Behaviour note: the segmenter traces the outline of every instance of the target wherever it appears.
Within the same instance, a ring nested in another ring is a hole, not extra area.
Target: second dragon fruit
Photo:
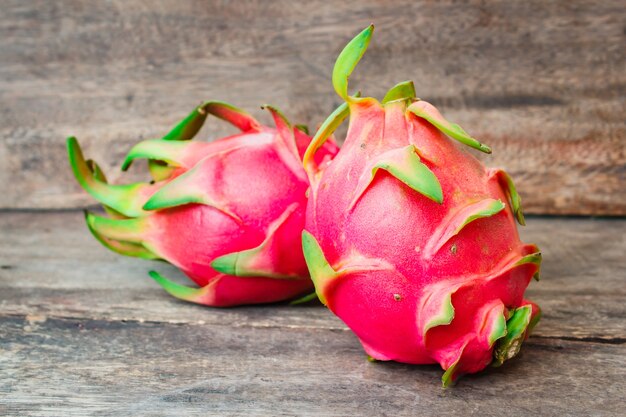
[[[126,255],[149,259],[164,259],[177,266],[200,287],[192,288],[175,283],[153,271],[150,275],[175,297],[198,303],[218,307],[273,302],[289,299],[311,291],[312,286],[300,247],[300,237],[304,222],[308,181],[301,163],[301,157],[310,140],[309,136],[298,128],[293,128],[279,111],[267,105],[277,128],[263,126],[246,112],[222,102],[207,102],[199,107],[162,139],[143,141],[132,149],[123,165],[125,170],[135,158],[148,158],[150,170],[156,182],[124,185],[109,185],[96,163],[85,160],[76,139],[68,138],[68,154],[75,176],[84,189],[105,206],[110,218],[87,213],[88,226],[96,238],[111,250]],[[189,141],[200,129],[209,113],[234,124],[242,133],[212,142]],[[337,147],[331,143],[324,150],[317,161],[324,163],[336,153]]]

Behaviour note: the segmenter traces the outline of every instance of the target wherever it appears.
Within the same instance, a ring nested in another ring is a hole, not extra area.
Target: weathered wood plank
[[[528,213],[626,214],[626,195],[622,192],[626,177],[626,121],[623,114],[626,89],[626,44],[623,28],[626,11],[621,1],[436,2],[363,0],[357,5],[313,0],[305,2],[283,1],[267,2],[125,1],[97,2],[74,0],[59,2],[7,0],[2,4],[0,28],[0,208],[54,208],[83,206],[92,202],[75,184],[65,161],[64,138],[73,133],[82,140],[89,155],[99,160],[107,170],[119,164],[124,154],[136,140],[159,136],[201,100],[212,98],[227,100],[260,115],[259,105],[268,101],[284,109],[293,120],[316,125],[339,103],[329,82],[333,61],[343,44],[360,29],[374,20],[378,28],[373,45],[353,78],[354,86],[379,97],[391,84],[408,78],[416,80],[419,96],[440,106],[444,113],[495,149],[487,164],[506,167],[517,181]],[[214,121],[207,136],[214,137],[226,131]]]
[[[184,325],[88,320],[52,319],[42,322],[7,316],[0,318],[0,411],[5,415],[36,416],[187,416],[191,415],[306,416],[476,416],[529,415],[554,416],[623,416],[625,382],[626,346],[547,339],[530,339],[518,358],[502,367],[462,379],[456,387],[444,391],[440,386],[441,371],[434,366],[412,366],[390,363],[368,363],[352,333],[324,329],[233,327],[218,325]]]
[[[544,308],[544,318],[518,358],[503,367],[463,379],[453,390],[440,389],[438,367],[367,362],[355,336],[324,307],[317,305],[294,307],[280,305],[226,309],[212,309],[176,301],[164,293],[145,274],[151,267],[175,275],[167,265],[116,256],[97,244],[83,225],[82,212],[0,212],[0,415],[40,416],[59,415],[145,416],[230,415],[309,415],[324,416],[383,415],[461,415],[502,416],[503,410],[511,414],[558,416],[567,415],[618,416],[623,409],[626,374],[626,322],[623,254],[626,248],[626,220],[531,218],[523,232],[525,239],[540,244],[545,257],[542,282],[532,284],[529,296]]]
[[[231,326],[286,327],[345,330],[345,326],[322,306],[293,308],[285,305],[228,309],[212,309],[177,301],[166,294],[147,276],[147,270],[156,269],[171,277],[182,277],[172,267],[160,262],[151,262],[124,257],[111,253],[94,240],[87,230],[81,212],[40,213],[0,213],[0,310],[3,314],[108,320],[127,320],[184,323],[227,324]],[[541,282],[532,282],[527,296],[543,308],[544,316],[536,331],[537,336],[589,339],[626,339],[626,314],[624,276],[626,245],[626,220],[531,218],[523,231],[525,241],[538,243],[544,255]]]

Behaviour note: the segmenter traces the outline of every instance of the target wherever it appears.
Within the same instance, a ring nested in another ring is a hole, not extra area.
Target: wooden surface
[[[85,145],[87,154],[101,162],[113,180],[119,180],[119,171],[110,171],[136,141],[163,135],[169,127],[204,99],[224,99],[261,116],[259,105],[268,102],[281,107],[294,122],[316,125],[340,102],[329,82],[335,56],[352,36],[372,21],[378,26],[370,50],[352,79],[352,85],[370,95],[381,96],[394,82],[415,79],[419,97],[438,105],[444,113],[494,149],[494,155],[485,159],[489,165],[506,167],[516,180],[528,213],[626,215],[626,117],[626,38],[624,30],[626,11],[623,1],[412,1],[329,2],[325,0],[293,1],[99,1],[81,0],[47,1],[2,0],[0,18],[0,208],[68,208],[92,204],[92,200],[78,188],[66,163],[64,137],[75,134]],[[215,137],[227,131],[215,120],[203,137]]]
[[[295,307],[280,305],[226,309],[212,309],[181,302],[168,296],[146,276],[150,268],[180,278],[169,265],[121,257],[106,251],[87,233],[81,212],[27,213],[5,212],[0,214],[0,416],[187,416],[191,415],[432,416],[488,416],[517,415],[567,416],[623,416],[626,388],[626,289],[625,282],[626,220],[530,218],[522,233],[525,240],[539,244],[544,254],[543,279],[532,283],[527,296],[542,306],[545,315],[519,356],[502,367],[462,379],[454,389],[441,389],[439,367],[367,362],[357,339],[325,307],[314,305]]]

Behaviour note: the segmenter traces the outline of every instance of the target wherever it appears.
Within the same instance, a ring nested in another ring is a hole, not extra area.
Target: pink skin
[[[264,128],[261,133],[246,133],[208,144],[202,143],[204,149],[195,149],[185,155],[185,165],[199,167],[202,175],[195,177],[196,185],[212,192],[212,196],[223,203],[222,207],[236,215],[236,219],[213,207],[201,204],[191,204],[157,211],[146,217],[145,243],[151,250],[178,267],[200,286],[210,290],[195,302],[219,307],[280,301],[311,291],[313,286],[301,251],[297,250],[302,229],[307,200],[305,195],[309,185],[301,165],[296,165],[301,172],[293,172],[283,159],[292,156],[282,148],[276,129]],[[242,277],[223,274],[211,267],[211,261],[220,256],[256,247],[266,238],[267,226],[295,204],[294,210],[274,235],[275,249],[263,254],[272,258],[273,272],[294,277],[287,279],[264,277]],[[337,152],[337,146],[330,142],[316,158],[320,164]],[[311,138],[295,128],[295,134],[301,156]],[[178,170],[173,177],[182,175]],[[208,155],[200,159],[201,154]]]
[[[207,156],[217,156],[224,152],[231,152],[240,148],[253,148],[270,144],[274,141],[275,129],[259,126],[258,130],[230,136],[211,142],[204,142],[192,141],[185,143],[185,147],[176,155],[178,164],[167,179],[146,187],[140,191],[138,198],[145,204],[154,193],[166,183],[186,172]],[[324,144],[323,148],[315,155],[315,163],[321,166],[330,161],[340,148],[331,140]],[[293,130],[296,147],[301,160],[311,140],[310,136],[295,127]],[[260,167],[268,166],[266,162],[261,160]]]
[[[460,358],[452,377],[481,370],[491,362],[493,342],[489,340],[496,318],[506,316],[508,310],[524,305],[523,294],[538,265],[531,263],[514,266],[523,256],[537,252],[536,246],[523,244],[519,238],[511,205],[491,216],[474,220],[454,235],[454,216],[467,206],[489,198],[508,203],[508,198],[497,177],[470,154],[456,145],[429,122],[408,111],[406,101],[396,101],[381,105],[373,99],[350,103],[350,124],[344,146],[315,184],[309,201],[305,228],[318,242],[328,263],[340,276],[319,288],[329,308],[356,333],[368,354],[375,359],[420,364],[439,363],[447,370]],[[371,177],[371,165],[381,154],[413,144],[422,162],[435,174],[443,192],[443,200],[440,204],[415,191],[384,170],[379,170],[367,187],[363,187]],[[426,325],[440,313],[447,297],[451,297],[455,315],[450,324],[443,323],[426,330]],[[368,270],[367,263],[388,265]]]
[[[127,161],[158,154],[175,166],[167,178],[151,185],[141,183],[129,198],[107,199],[108,186],[113,191],[116,186],[109,186],[102,179],[90,178],[79,148],[70,150],[70,159],[81,184],[100,201],[104,200],[122,215],[112,219],[101,218],[90,214],[87,219],[90,229],[108,248],[136,257],[137,247],[178,267],[201,288],[192,289],[171,282],[157,274],[150,273],[168,292],[180,299],[217,307],[274,302],[293,298],[314,290],[300,246],[304,222],[309,184],[301,159],[311,139],[307,134],[291,127],[275,109],[271,108],[277,128],[264,127],[244,113],[228,113],[229,121],[245,131],[213,142],[173,141],[158,140],[142,142],[134,148]],[[321,150],[314,161],[324,166],[339,150],[331,140]],[[202,197],[202,204],[189,199],[189,195]],[[213,263],[225,258],[232,259],[217,266]],[[240,255],[251,251],[254,256],[248,257]]]
[[[207,157],[198,164],[203,176],[194,178],[196,185],[212,190],[216,199],[224,202],[223,207],[238,216],[238,220],[211,206],[200,204],[190,204],[168,209],[158,210],[146,217],[145,240],[151,249],[180,268],[200,286],[205,286],[219,273],[210,267],[210,263],[219,256],[256,247],[265,239],[267,226],[281,215],[292,203],[298,206],[275,236],[286,243],[273,255],[279,258],[276,263],[280,265],[281,273],[307,277],[307,269],[301,252],[293,254],[289,242],[297,244],[304,222],[308,182],[293,174],[281,160],[272,141],[266,142]],[[179,188],[190,185],[181,183]],[[254,169],[242,169],[242,167],[254,167]],[[238,141],[231,141],[234,147]]]

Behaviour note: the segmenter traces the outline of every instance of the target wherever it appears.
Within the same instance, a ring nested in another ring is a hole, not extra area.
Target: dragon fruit
[[[266,106],[273,116],[276,128],[265,127],[244,111],[227,104],[213,101],[199,106],[162,139],[142,141],[131,149],[123,165],[123,171],[137,158],[147,158],[154,182],[123,185],[110,185],[99,167],[92,161],[86,161],[75,138],[69,138],[67,142],[70,163],[79,184],[103,205],[110,217],[86,213],[87,225],[94,236],[104,245],[117,253],[147,259],[163,259],[178,267],[200,287],[192,288],[172,282],[154,271],[149,273],[164,289],[175,297],[196,303],[219,307],[286,300],[313,290],[302,253],[299,249],[307,201],[306,194],[309,184],[301,159],[311,138],[299,127],[293,128],[280,112],[271,106]],[[209,143],[189,141],[200,129],[209,113],[233,124],[241,133]],[[337,148],[331,141],[316,160],[322,165],[337,152]]]
[[[303,245],[305,256],[319,299],[355,332],[368,355],[375,360],[422,364],[439,363],[445,371],[442,379],[445,387],[464,374],[478,372],[489,364],[498,365],[518,354],[521,344],[540,317],[539,307],[522,298],[532,276],[538,278],[541,255],[537,246],[521,243],[514,220],[524,224],[519,196],[510,177],[502,169],[488,169],[451,139],[487,153],[491,152],[490,148],[468,135],[461,127],[446,120],[434,106],[416,98],[412,82],[403,82],[392,88],[382,100],[348,95],[348,78],[367,49],[373,30],[371,25],[354,38],[339,55],[331,77],[335,90],[345,102],[321,126],[306,152],[303,161],[311,183]],[[313,157],[329,136],[347,116],[349,125],[345,142],[335,159],[322,171]]]

